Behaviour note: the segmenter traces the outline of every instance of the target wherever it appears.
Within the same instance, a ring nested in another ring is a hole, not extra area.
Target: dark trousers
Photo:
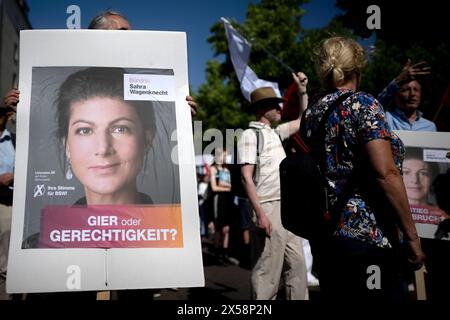
[[[450,241],[445,240],[429,239],[421,238],[421,242],[423,250],[426,256],[425,264],[427,271],[425,275],[425,280],[427,295],[427,300],[434,302],[448,302],[448,291],[450,287],[450,260],[449,256],[450,252]]]
[[[330,238],[326,240],[316,241],[310,241],[311,248],[319,279],[321,299],[331,301],[350,301],[354,300],[371,302],[372,301],[392,301],[399,302],[408,300],[407,281],[404,280],[399,263],[398,256],[393,249],[383,249],[358,240]]]

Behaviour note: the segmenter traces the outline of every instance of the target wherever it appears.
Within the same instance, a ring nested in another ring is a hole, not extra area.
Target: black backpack
[[[326,165],[324,145],[325,145],[325,125],[330,115],[351,93],[344,93],[330,105],[324,114],[319,125],[318,131],[310,148],[299,136],[295,137],[300,147],[297,152],[286,157],[280,164],[281,218],[284,228],[303,238],[309,239],[319,237],[325,234],[330,234],[335,227],[339,216],[331,214],[334,210],[328,207],[328,201],[326,180],[324,176],[321,172]],[[314,156],[312,150],[311,146],[317,146],[320,148],[314,150]],[[333,209],[341,202],[339,198]]]

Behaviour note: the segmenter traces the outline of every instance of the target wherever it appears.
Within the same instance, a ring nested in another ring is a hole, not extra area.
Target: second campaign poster
[[[416,132],[398,131],[399,135],[405,144],[405,155],[403,163],[403,179],[410,207],[412,217],[419,235],[422,238],[442,240],[450,240],[444,231],[444,226],[440,224],[449,217],[446,206],[448,195],[448,191],[444,182],[450,171],[450,134],[445,132]]]

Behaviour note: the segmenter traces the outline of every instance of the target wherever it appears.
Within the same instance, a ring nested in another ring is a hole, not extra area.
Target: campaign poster
[[[195,176],[190,110],[184,98],[188,95],[185,33],[176,32],[77,30],[39,31],[21,31],[20,100],[19,104],[15,193],[7,288],[9,292],[42,292],[127,289],[202,286],[204,282],[200,245]],[[80,274],[79,285],[74,285],[72,280],[75,272]],[[189,261],[180,272],[179,261]]]
[[[32,74],[27,186],[25,198],[25,217],[22,248],[154,248],[183,248],[178,165],[171,158],[171,151],[176,147],[176,141],[172,141],[171,133],[176,130],[175,106],[175,84],[173,70],[99,67],[33,67]]]
[[[450,178],[450,133],[416,132],[410,132],[398,131],[405,144],[405,157],[403,163],[403,179],[410,207],[412,217],[415,223],[420,237],[424,238],[446,240],[450,240],[450,237],[445,234],[442,223],[444,219],[450,218],[450,212],[448,212],[448,191],[445,186],[449,184],[443,180]]]

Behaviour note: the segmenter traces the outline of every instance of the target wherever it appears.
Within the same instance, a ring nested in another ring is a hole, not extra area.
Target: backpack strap
[[[257,166],[260,156],[261,145],[260,144],[260,140],[264,140],[262,139],[260,139],[261,134],[262,134],[260,129],[254,128],[250,128],[255,132],[256,138],[256,154],[257,158],[255,166],[253,173],[253,181],[255,181],[256,174],[257,168],[259,166]]]
[[[261,133],[260,129],[254,128],[250,128],[255,132],[256,138],[256,149],[257,159],[259,159],[260,153],[260,137]]]
[[[342,94],[335,100],[331,104],[324,113],[320,121],[316,135],[312,140],[313,144],[310,146],[310,150],[312,150],[314,155],[318,160],[319,172],[325,172],[327,166],[326,155],[325,142],[326,132],[325,127],[329,117],[333,111],[334,111],[349,97],[354,93],[348,92],[343,94]],[[353,189],[353,183],[351,182],[353,174],[353,172],[351,176],[347,181],[334,206],[329,211],[327,199],[326,204],[328,219],[333,220],[340,218],[333,214],[335,210],[343,206],[343,202],[347,201],[348,195]],[[325,185],[328,185],[325,176],[323,175]]]
[[[318,152],[318,151],[322,145],[325,145],[325,138],[326,134],[325,127],[329,117],[345,100],[353,94],[351,91],[346,93],[342,94],[335,100],[333,102],[327,109],[324,114],[319,124],[316,137],[313,139],[313,143],[311,147],[320,157],[320,163],[322,168],[326,167],[326,152]],[[324,151],[326,150],[321,150]]]

